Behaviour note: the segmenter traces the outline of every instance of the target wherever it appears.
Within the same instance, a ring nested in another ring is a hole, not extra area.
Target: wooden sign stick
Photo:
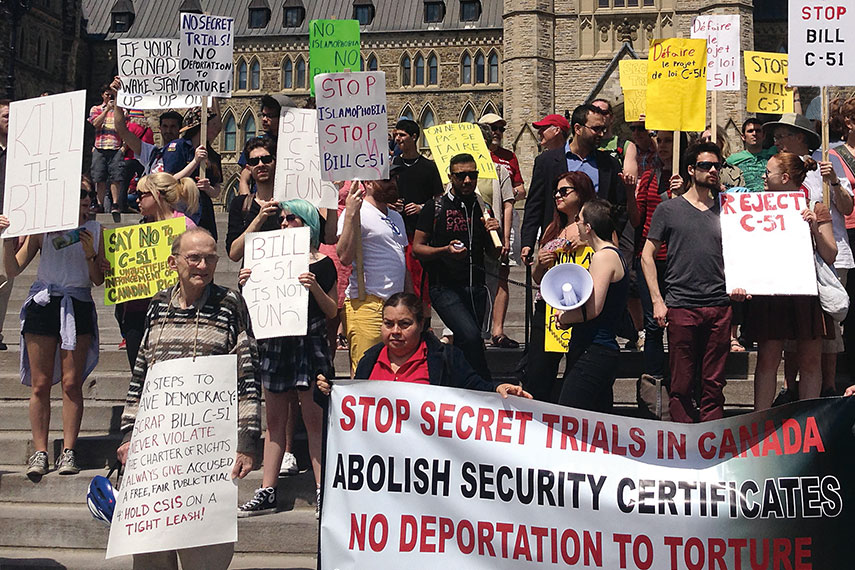
[[[672,163],[672,174],[680,174],[680,131],[673,131],[673,140]]]
[[[829,117],[829,106],[828,95],[826,86],[821,86],[821,105],[822,137],[822,161],[829,161],[829,131],[828,127]],[[830,195],[830,189],[828,183],[823,180],[823,202],[827,207],[831,208]]]
[[[356,211],[354,217],[354,223],[356,227],[356,250],[355,255],[356,263],[358,299],[362,301],[366,299],[364,267],[364,256],[361,229],[361,211]],[[352,184],[360,185],[360,181],[353,181]]]
[[[207,104],[208,96],[202,96],[201,115],[200,146],[207,146],[207,114],[208,108]],[[199,178],[205,178],[206,162],[202,162],[199,166]]]
[[[717,122],[717,91],[711,91],[711,130],[712,142],[717,145],[717,131],[718,127]]]

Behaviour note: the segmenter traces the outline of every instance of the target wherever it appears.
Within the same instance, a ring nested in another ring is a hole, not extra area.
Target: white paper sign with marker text
[[[230,97],[233,89],[233,58],[234,18],[191,13],[180,13],[179,58],[179,93],[191,95],[223,97]]]
[[[802,219],[801,213],[808,205],[803,192],[763,192],[759,193],[720,193],[721,208],[720,217],[727,292],[740,288],[752,295],[817,295],[817,285],[811,237],[808,223]]]
[[[691,39],[707,39],[707,67],[706,78],[708,91],[737,91],[741,88],[740,65],[740,22],[739,15],[714,15],[710,16],[697,16],[693,22],[691,32]]]
[[[118,71],[122,86],[117,95],[117,103],[121,108],[147,109],[189,108],[201,105],[201,97],[192,95],[179,95],[178,89],[179,75],[178,40],[165,38],[135,39],[121,39],[117,40]]]
[[[322,179],[321,173],[317,125],[317,111],[313,109],[302,109],[283,107],[280,116],[274,191],[274,199],[281,201],[297,198],[306,200],[319,208],[338,209],[338,190],[334,183]]]
[[[168,360],[155,363],[148,371],[142,391],[121,486],[116,492],[117,501],[111,526],[106,557],[196,547],[237,541],[237,485],[230,479],[237,451],[237,356],[231,354]]]
[[[389,177],[388,130],[385,78],[385,72],[356,72],[352,73],[333,73],[316,75],[314,79],[318,114],[318,138],[323,179],[328,181],[347,180],[383,180]]]
[[[795,86],[834,86],[855,85],[855,0],[789,0],[788,26],[789,75],[787,84]]]
[[[9,125],[3,212],[9,219],[10,225],[2,237],[12,237],[72,229],[79,227],[80,193],[83,135],[86,113],[86,91],[82,90],[49,96],[11,102],[9,112]]]
[[[308,303],[310,293],[299,281],[299,275],[309,271],[310,231],[307,227],[250,233],[246,235],[244,249],[244,266],[252,270],[251,277],[244,287],[242,293],[247,303],[255,337],[261,339],[288,336],[303,336],[307,334]]]

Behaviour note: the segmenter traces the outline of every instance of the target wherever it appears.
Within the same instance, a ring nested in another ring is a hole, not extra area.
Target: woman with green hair
[[[259,342],[259,369],[257,374],[263,386],[267,418],[267,429],[264,450],[262,486],[255,493],[253,498],[239,508],[239,516],[243,517],[275,512],[277,503],[276,487],[285,448],[289,399],[288,391],[297,391],[303,419],[307,431],[309,451],[318,492],[320,487],[322,422],[322,409],[313,401],[312,390],[318,374],[333,375],[333,367],[327,336],[326,320],[335,316],[338,310],[337,275],[333,260],[317,251],[320,241],[320,222],[318,210],[306,200],[295,199],[279,203],[281,228],[310,227],[310,260],[309,271],[300,275],[299,280],[309,292],[308,322],[307,335],[300,337],[278,337]],[[250,278],[251,269],[245,268],[239,272],[239,281],[242,287]]]

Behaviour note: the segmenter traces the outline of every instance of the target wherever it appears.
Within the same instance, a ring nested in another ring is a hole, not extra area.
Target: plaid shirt
[[[101,127],[96,129],[95,143],[94,145],[96,149],[105,150],[117,150],[121,148],[122,142],[115,129],[113,115],[112,113],[108,113]],[[96,105],[91,108],[88,120],[91,124],[104,110],[105,105]]]

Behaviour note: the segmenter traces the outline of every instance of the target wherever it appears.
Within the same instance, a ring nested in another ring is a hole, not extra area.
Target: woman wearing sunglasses
[[[62,410],[63,450],[55,463],[58,473],[64,475],[76,474],[80,471],[74,450],[81,425],[84,403],[82,392],[83,382],[97,365],[99,352],[97,317],[90,287],[104,283],[104,254],[101,245],[101,225],[89,217],[91,184],[85,179],[81,182],[78,227],[74,229],[26,236],[20,245],[17,237],[4,240],[4,263],[6,274],[11,278],[20,275],[38,253],[41,257],[36,279],[21,310],[21,381],[32,388],[29,406],[29,412],[35,453],[29,458],[27,475],[36,482],[48,472],[48,440],[51,410],[50,394],[53,384],[61,382],[63,401]],[[0,230],[9,227],[9,218],[0,214]]]
[[[582,172],[568,172],[559,177],[553,187],[553,197],[556,206],[552,221],[543,233],[532,275],[534,282],[539,284],[547,270],[558,263],[570,261],[575,255],[580,263],[586,243],[580,235],[576,221],[583,205],[595,196],[593,184],[589,176]],[[547,333],[546,322],[546,305],[538,292],[536,301],[527,356],[528,360],[524,382],[525,389],[536,399],[543,401],[554,401],[552,394],[560,360],[564,353],[560,352],[545,352],[545,342]]]
[[[244,517],[275,512],[277,504],[276,488],[285,451],[289,417],[296,417],[288,412],[295,391],[298,395],[303,420],[307,430],[310,456],[318,495],[320,487],[322,424],[322,409],[313,401],[312,390],[317,375],[329,378],[335,375],[328,342],[326,320],[334,318],[338,311],[337,274],[333,260],[317,251],[320,241],[320,217],[316,208],[306,200],[296,199],[279,203],[281,228],[310,227],[310,271],[299,275],[299,280],[309,292],[308,331],[304,337],[280,337],[258,341],[260,369],[256,373],[263,386],[267,418],[267,433],[265,437],[262,487],[256,490],[254,497],[239,508],[239,516]],[[251,277],[251,268],[242,268],[239,275],[239,282],[242,287]]]

